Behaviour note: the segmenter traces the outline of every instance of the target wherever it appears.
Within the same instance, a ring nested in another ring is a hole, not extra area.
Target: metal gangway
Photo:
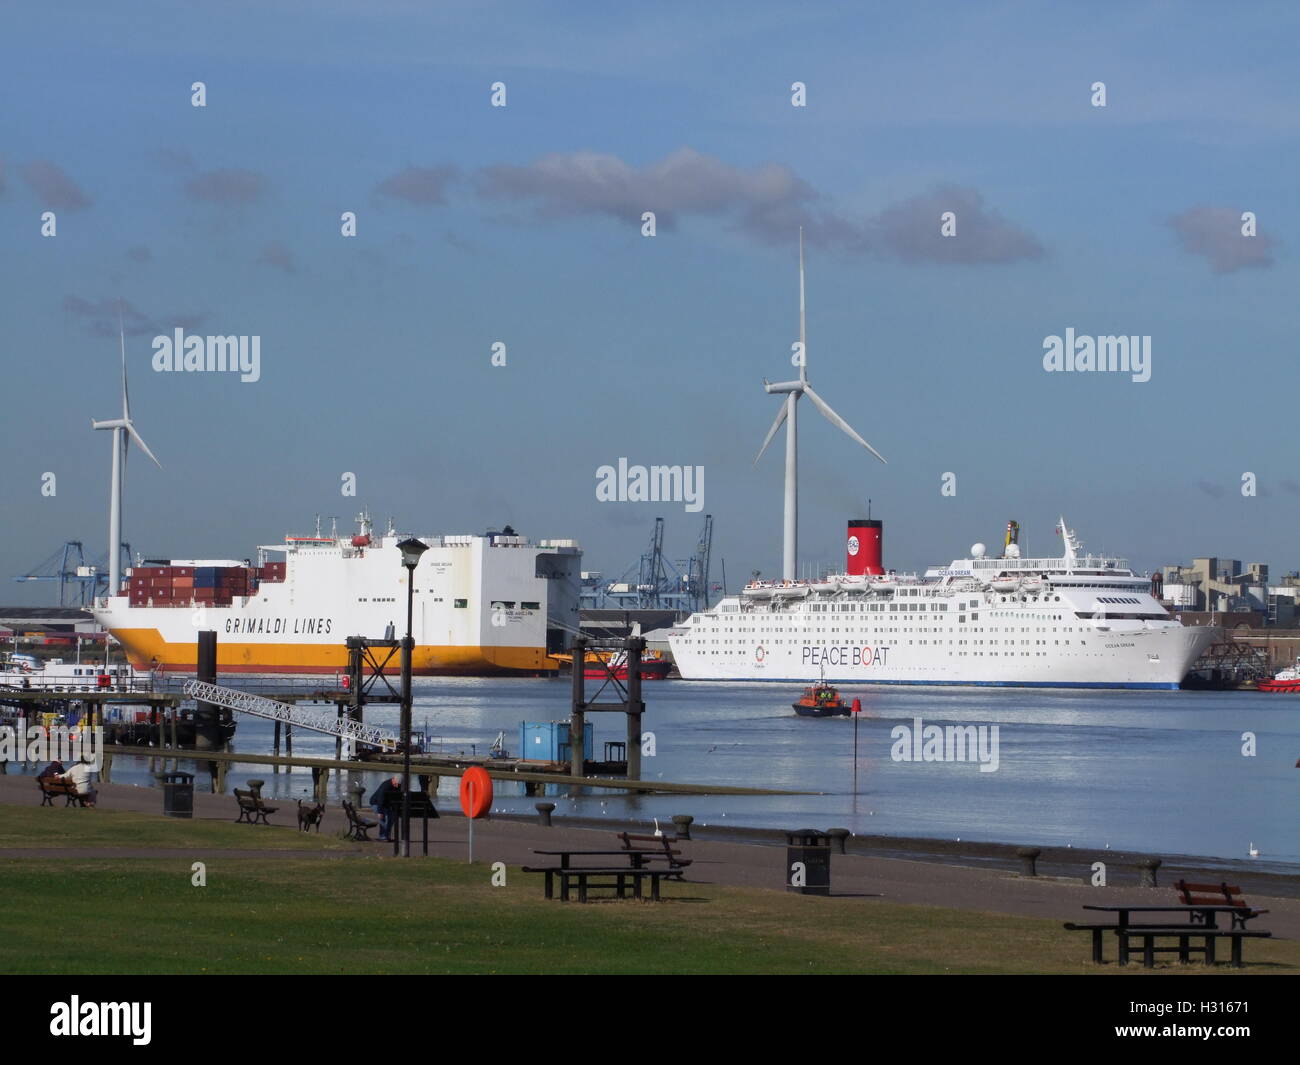
[[[183,686],[184,693],[198,700],[229,709],[363,743],[395,751],[399,737],[391,731],[342,717],[332,716],[300,708],[294,705],[196,680],[189,680]]]

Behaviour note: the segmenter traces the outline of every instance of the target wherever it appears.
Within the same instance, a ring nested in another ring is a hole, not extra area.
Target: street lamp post
[[[401,555],[401,564],[407,569],[407,616],[406,633],[401,646],[401,721],[400,725],[403,748],[403,768],[401,822],[402,856],[410,857],[409,829],[410,825],[410,758],[412,703],[413,599],[415,571],[421,556],[429,547],[416,538],[408,538],[397,545]]]

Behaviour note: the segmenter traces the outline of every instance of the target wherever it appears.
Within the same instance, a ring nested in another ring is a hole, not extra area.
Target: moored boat
[[[1258,691],[1273,693],[1300,693],[1300,658],[1297,658],[1295,666],[1279,671],[1272,679],[1260,681],[1257,686]]]

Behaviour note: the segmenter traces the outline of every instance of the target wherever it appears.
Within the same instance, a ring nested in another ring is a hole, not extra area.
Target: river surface
[[[577,796],[551,786],[558,815],[665,820],[675,813],[692,813],[697,822],[784,829],[846,827],[854,833],[1098,848],[1245,860],[1253,844],[1261,865],[1300,871],[1300,698],[1243,692],[1152,692],[866,686],[840,689],[845,699],[861,698],[855,791],[853,720],[797,718],[790,705],[799,690],[784,685],[676,681],[646,682],[644,732],[653,734],[654,754],[643,761],[643,777],[678,782],[766,787],[814,793],[776,796],[629,796],[592,790]],[[415,680],[414,727],[428,729],[434,750],[484,754],[500,730],[511,754],[518,754],[520,722],[562,720],[568,716],[569,680],[424,678]],[[899,732],[900,725],[914,730],[917,717],[926,725],[983,727],[984,747],[969,751],[967,761],[924,760],[925,750]],[[256,776],[280,799],[311,794],[310,769],[274,772],[263,766],[233,766],[230,787]],[[259,719],[240,716],[234,749],[269,754],[272,725]],[[622,714],[593,714],[596,758],[602,757],[605,741],[626,738]],[[536,797],[524,797],[522,784],[497,787],[496,810],[531,813]],[[334,757],[334,738],[297,729],[295,754]],[[113,782],[151,784],[147,759],[117,759]],[[396,706],[368,706],[367,722],[398,728]],[[455,803],[456,778],[443,777],[441,804]],[[335,800],[345,795],[337,774],[329,785]],[[1244,754],[1248,732],[1254,736],[1255,755]],[[382,777],[367,773],[368,790]]]

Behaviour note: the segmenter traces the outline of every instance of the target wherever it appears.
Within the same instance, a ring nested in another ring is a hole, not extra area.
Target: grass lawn
[[[98,807],[91,809],[64,809],[61,798],[57,807],[0,805],[0,849],[18,848],[116,847],[138,849],[149,848],[272,849],[314,851],[323,849],[348,850],[352,845],[341,839],[313,832],[311,840],[301,833],[220,821],[181,819]]]
[[[340,861],[290,857],[208,858],[206,887],[191,886],[191,861],[224,847],[247,847],[258,832],[236,825],[87,810],[97,818],[60,819],[62,846],[146,845],[193,848],[192,856],[142,859],[31,858],[0,861],[0,972],[9,973],[640,973],[1117,973],[1088,964],[1088,936],[1065,933],[1057,921],[890,904],[877,899],[804,897],[775,892],[684,883],[665,886],[670,900],[660,904],[614,901],[583,906],[542,900],[540,877],[509,869],[507,887],[492,887],[489,867],[442,859],[393,860],[339,855]],[[1258,940],[1247,945],[1248,973],[1300,972],[1300,943]],[[0,809],[0,846],[29,846],[34,822],[15,806]],[[300,849],[338,847],[338,840],[298,840]],[[265,834],[264,846],[291,846],[278,832]],[[1197,965],[1163,971],[1206,972]]]

